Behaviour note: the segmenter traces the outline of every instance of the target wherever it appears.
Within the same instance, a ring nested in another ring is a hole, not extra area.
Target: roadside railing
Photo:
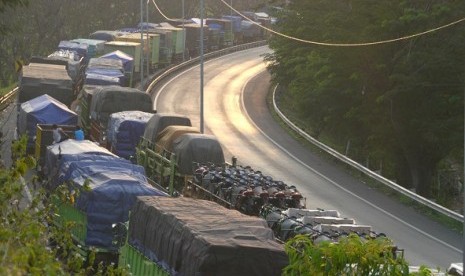
[[[372,171],[355,161],[320,142],[298,127],[285,116],[279,109],[276,103],[275,96],[277,87],[275,87],[272,97],[273,105],[274,110],[283,121],[291,128],[308,141],[328,154],[345,163],[375,180],[411,199],[422,204],[427,207],[436,211],[448,217],[463,223],[464,216],[460,214],[444,207],[419,195]]]
[[[7,108],[12,101],[14,101],[14,100],[19,89],[18,86],[11,91],[4,95],[0,97],[0,112]]]
[[[200,62],[200,57],[196,57],[189,60],[174,66],[168,69],[160,74],[153,77],[145,90],[148,94],[153,94],[152,90],[153,90],[166,79],[168,79],[171,75],[183,70],[189,67],[196,65]],[[205,54],[204,56],[204,60],[208,60],[231,53],[252,48],[263,46],[267,44],[267,41],[263,40],[264,41],[259,41],[235,46],[227,48],[213,52]]]

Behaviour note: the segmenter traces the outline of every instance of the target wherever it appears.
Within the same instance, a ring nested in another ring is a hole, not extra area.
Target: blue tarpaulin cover
[[[63,163],[60,168],[59,175],[59,181],[62,183],[70,180],[75,179],[83,175],[92,175],[99,172],[111,170],[115,170],[129,174],[134,175],[142,181],[145,181],[145,171],[143,167],[138,165],[133,164],[127,160],[119,157],[106,156],[98,155],[94,155],[95,158],[92,158],[90,154],[85,154],[87,159],[76,160],[70,161]]]
[[[90,164],[95,164],[96,168],[101,164],[118,162],[119,165],[123,168],[132,166],[132,164],[129,160],[121,159],[120,157],[112,155],[104,155],[93,153],[81,153],[83,154],[70,155],[66,155],[59,161],[57,165],[56,174],[49,178],[48,189],[53,190],[55,189],[64,182],[77,176],[76,171],[68,169],[75,163],[79,162],[84,165],[87,161]],[[144,173],[143,169],[140,173]]]
[[[118,249],[112,244],[113,234],[112,225],[119,222],[124,222],[128,220],[128,214],[137,196],[145,195],[150,196],[167,196],[167,194],[152,187],[147,181],[143,167],[132,164],[128,161],[112,154],[107,150],[87,140],[81,141],[68,140],[52,145],[47,148],[47,163],[56,164],[60,168],[58,173],[60,182],[70,183],[70,188],[78,190],[75,207],[87,215],[87,232],[85,244],[89,246],[96,246],[111,250]]]
[[[114,80],[107,78],[98,76],[104,76],[114,78],[118,78],[119,85],[124,85],[126,81],[123,64],[121,60],[107,58],[103,58],[91,58],[88,65],[85,73],[86,77],[85,83],[88,84],[100,85],[104,85],[105,83],[114,84]]]
[[[122,84],[121,79],[117,77],[102,75],[100,74],[86,73],[84,85],[102,85],[106,86],[109,85],[114,85],[121,86]]]
[[[75,42],[69,41],[60,41],[59,46],[58,44],[58,49],[64,50],[75,51],[79,56],[85,58],[83,59],[88,60],[88,44]]]
[[[121,51],[117,50],[106,54],[102,56],[101,57],[101,58],[105,58],[121,60],[123,64],[125,73],[126,72],[129,73],[133,71],[134,61],[133,57]]]
[[[129,211],[135,201],[137,196],[167,196],[164,192],[160,191],[149,185],[145,177],[143,168],[138,165],[123,163],[116,161],[110,162],[97,162],[81,161],[73,162],[68,170],[69,179],[74,187],[80,190],[79,196],[76,201],[75,207],[87,214],[87,234],[85,244],[88,246],[95,246],[113,250],[117,249],[113,243],[112,245],[113,233],[112,225],[120,222],[126,222],[129,218]],[[88,182],[89,187],[85,188],[82,187]]]
[[[88,54],[89,58],[90,58],[94,57],[103,53],[104,49],[104,43],[107,41],[103,40],[92,39],[88,39],[78,38],[80,39],[75,39],[71,40],[71,42],[75,42],[81,44],[87,44],[88,46]]]
[[[125,76],[120,70],[111,68],[88,68],[86,71],[86,75],[88,74],[92,74],[101,75],[119,78],[123,80]]]
[[[69,139],[62,142],[54,144],[47,146],[45,157],[45,175],[50,178],[56,175],[58,170],[63,163],[76,160],[87,159],[91,156],[100,155],[118,157],[106,149],[91,141],[87,140],[82,140],[80,141],[72,139]]]
[[[36,130],[37,124],[46,124],[69,125],[77,125],[78,115],[65,105],[57,100],[46,94],[28,101],[21,104],[17,124],[18,134],[22,135],[27,133],[29,136],[28,147],[34,147],[34,143],[33,138],[36,134]]]
[[[127,158],[135,154],[135,148],[139,142],[144,133],[146,124],[154,114],[140,111],[124,111],[111,114],[109,119],[107,131],[107,137],[108,141],[112,147],[112,151],[120,157]]]

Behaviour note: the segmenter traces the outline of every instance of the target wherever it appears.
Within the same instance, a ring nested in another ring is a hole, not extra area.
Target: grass
[[[327,154],[316,146],[309,142],[286,124],[274,111],[272,101],[272,91],[269,91],[267,98],[267,103],[273,118],[294,138],[301,143],[301,144],[312,152],[324,158],[362,182],[371,188],[375,189],[395,199],[399,202],[405,205],[413,208],[422,214],[447,227],[450,229],[462,234],[463,232],[463,223],[440,213],[423,205],[396,191],[369,177],[341,161],[328,154]],[[286,114],[288,113],[285,106],[281,107],[281,111]],[[288,112],[292,114],[292,111]]]

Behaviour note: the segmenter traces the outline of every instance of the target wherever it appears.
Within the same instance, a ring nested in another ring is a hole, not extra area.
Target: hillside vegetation
[[[32,1],[20,0],[0,0],[0,34],[2,38],[0,42],[0,87],[6,86],[18,79],[14,64],[18,61],[26,64],[32,55],[48,55],[56,49],[60,41],[77,38],[87,38],[89,34],[97,30],[115,30],[127,27],[135,27],[140,21],[140,1],[124,1],[84,0],[80,1],[66,0],[36,0]],[[156,3],[165,15],[171,18],[182,18],[182,1],[157,0]],[[222,14],[230,14],[230,10],[222,2],[211,0],[205,0],[205,16],[218,16]],[[263,0],[243,1],[234,0],[232,5],[239,10],[254,10],[264,5],[267,1]],[[199,17],[200,0],[185,1],[185,18]],[[166,21],[155,8],[151,0],[149,6],[149,22],[162,22]]]
[[[464,22],[423,35],[389,43],[351,47],[323,46],[301,42],[274,35],[269,44],[275,52],[267,57],[274,81],[285,87],[285,92],[280,95],[280,105],[292,115],[312,135],[374,170],[380,170],[383,175],[424,196],[437,199],[441,203],[456,210],[460,208],[463,168],[463,113],[465,38]],[[417,34],[464,18],[465,1],[372,1],[364,0],[342,1],[312,1],[296,0],[278,13],[277,31],[305,40],[329,43],[361,43],[387,40]]]

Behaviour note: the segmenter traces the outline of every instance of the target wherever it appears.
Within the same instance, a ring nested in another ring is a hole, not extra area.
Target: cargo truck
[[[186,198],[168,198],[143,196],[138,198],[131,211],[126,242],[121,249],[118,265],[129,270],[132,275],[281,275],[283,269],[288,263],[288,258],[284,250],[284,246],[276,241],[271,230],[267,226],[265,221],[259,218],[244,215],[234,210],[227,209],[209,201]]]
[[[144,170],[141,166],[135,165],[124,159],[118,157],[103,148],[88,140],[77,141],[70,139],[60,143],[48,146],[45,158],[46,174],[46,188],[56,206],[53,223],[64,231],[70,231],[74,242],[79,250],[78,252],[86,259],[93,250],[97,255],[96,262],[103,261],[107,264],[117,261],[119,247],[114,242],[115,238],[113,228],[114,224],[126,222],[131,208],[137,196],[145,195],[156,196],[168,196],[163,192],[158,190],[149,184],[145,176]],[[66,196],[54,192],[63,185],[68,192],[70,194]]]

